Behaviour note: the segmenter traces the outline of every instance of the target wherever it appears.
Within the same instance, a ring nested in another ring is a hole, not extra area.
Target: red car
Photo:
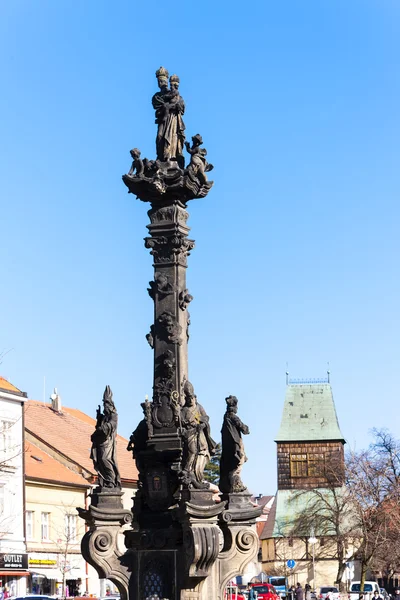
[[[258,593],[258,600],[281,600],[275,589],[271,584],[267,583],[253,583],[248,586],[252,588]]]

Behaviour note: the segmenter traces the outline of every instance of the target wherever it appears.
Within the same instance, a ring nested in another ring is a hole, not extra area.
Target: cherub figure
[[[159,165],[158,160],[150,160],[146,158],[143,159],[144,174],[146,177],[150,177],[151,178],[156,175],[159,169]]]
[[[128,171],[128,176],[133,177],[136,170],[136,177],[142,177],[144,173],[144,165],[142,159],[140,158],[141,154],[140,150],[136,148],[135,148],[130,151],[131,156],[133,160],[131,168],[129,172]]]
[[[186,150],[191,156],[191,161],[188,167],[199,180],[202,185],[206,184],[208,181],[206,173],[210,171],[214,168],[212,164],[207,162],[206,157],[207,153],[207,149],[199,147],[204,143],[201,134],[197,134],[192,137],[192,144],[191,148],[189,142],[185,142]]]
[[[179,293],[179,303],[180,309],[184,311],[192,300],[193,300],[193,296],[190,294],[188,289],[187,288]]]
[[[150,297],[154,299],[157,291],[161,296],[171,295],[170,294],[174,293],[174,286],[170,282],[168,276],[162,273],[157,273],[155,276],[155,281],[149,282],[149,286],[148,291]]]

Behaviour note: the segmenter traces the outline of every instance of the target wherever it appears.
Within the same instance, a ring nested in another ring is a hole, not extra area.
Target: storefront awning
[[[30,573],[33,578],[38,577],[36,578],[41,578],[45,577],[49,580],[54,580],[62,582],[63,577],[61,572],[59,569],[39,568],[35,568],[30,570]]]
[[[15,571],[9,570],[4,570],[0,571],[0,576],[7,576],[22,577],[26,577],[31,574],[30,573],[26,571],[22,571],[13,570]]]

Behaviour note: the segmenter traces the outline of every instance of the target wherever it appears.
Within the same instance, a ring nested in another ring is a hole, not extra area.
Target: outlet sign
[[[10,569],[18,571],[19,570],[28,570],[28,553],[0,553],[0,569]]]

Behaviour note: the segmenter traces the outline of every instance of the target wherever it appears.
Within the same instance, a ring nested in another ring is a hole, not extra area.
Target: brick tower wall
[[[342,486],[344,481],[344,446],[342,441],[303,441],[299,442],[277,442],[278,490],[303,489],[321,487]]]

